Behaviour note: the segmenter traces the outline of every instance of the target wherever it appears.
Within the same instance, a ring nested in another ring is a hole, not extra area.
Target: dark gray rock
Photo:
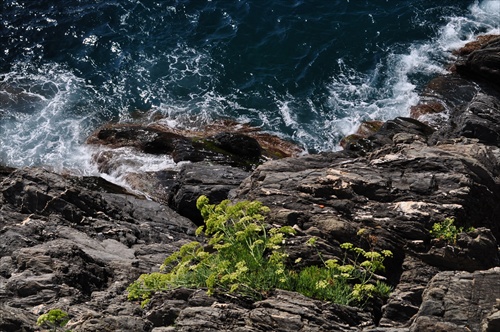
[[[256,139],[252,137],[237,133],[223,132],[214,136],[213,139],[215,142],[216,146],[231,153],[251,159],[257,159],[261,156],[262,152],[262,148]]]
[[[448,132],[454,128],[449,126],[449,117],[456,110],[460,110],[467,106],[481,89],[476,83],[455,73],[451,73],[446,75],[441,75],[431,80],[426,86],[421,94],[420,100],[418,104],[412,107],[410,113],[412,117],[425,123],[438,130],[446,126],[446,130],[441,130],[441,135],[453,136]]]
[[[459,233],[456,243],[448,243],[444,241],[434,241],[434,244],[428,252],[419,256],[430,265],[441,267],[439,268],[443,269],[468,271],[485,270],[496,266],[500,266],[500,260],[497,241],[488,228],[479,228],[466,233]]]
[[[429,230],[433,223],[443,221],[445,217],[455,216],[457,223],[468,223],[476,227],[484,226],[491,229],[496,238],[500,234],[496,217],[498,211],[497,202],[499,198],[497,171],[500,164],[500,149],[462,140],[432,147],[418,141],[410,144],[399,143],[380,149],[366,157],[347,160],[343,154],[336,155],[337,159],[329,154],[269,162],[261,166],[243,182],[238,191],[233,192],[232,197],[260,200],[277,212],[283,209],[300,212],[301,217],[297,219],[299,228],[306,230],[312,226],[322,229],[321,219],[334,218],[357,229],[364,228],[383,233],[383,230],[390,230],[390,243],[400,243],[410,240],[429,240]],[[338,241],[351,241],[350,233],[346,233],[346,238],[338,238]]]
[[[218,165],[214,165],[203,163],[184,164],[175,179],[175,183],[170,193],[169,206],[182,215],[188,218],[200,226],[203,222],[200,212],[196,209],[196,201],[201,195],[205,195],[209,198],[211,203],[216,204],[227,198],[230,190],[237,188],[243,180],[250,174],[239,168],[228,166]]]
[[[277,290],[265,300],[254,303],[250,306],[246,306],[221,298],[215,299],[199,293],[193,293],[200,295],[210,301],[199,302],[196,306],[192,306],[192,299],[179,306],[184,308],[179,312],[171,331],[251,331],[255,332],[276,331],[360,331],[361,326],[368,326],[373,324],[370,316],[359,309],[339,306],[316,301],[296,293]],[[166,314],[170,313],[171,309],[165,309]]]
[[[373,134],[365,138],[363,137],[352,141],[345,145],[344,150],[351,153],[353,155],[363,156],[370,152],[382,147],[388,144],[392,144],[395,136],[399,134],[404,134],[407,138],[404,140],[416,141],[414,140],[426,141],[430,135],[434,133],[434,129],[422,122],[411,118],[399,117],[386,122]]]
[[[391,142],[364,157],[350,158],[343,154],[325,154],[269,162],[260,166],[231,194],[234,199],[256,199],[271,207],[271,219],[273,223],[295,226],[305,234],[321,237],[321,250],[326,257],[339,257],[338,245],[343,242],[351,242],[368,249],[388,249],[393,251],[394,258],[386,262],[385,277],[395,286],[395,290],[381,311],[380,327],[397,328],[404,326],[419,309],[421,304],[421,296],[429,280],[441,270],[450,268],[476,270],[498,266],[497,238],[499,234],[497,219],[499,194],[498,169],[500,162],[500,151],[497,147],[484,145],[475,140],[462,139],[430,147],[423,140],[402,140],[402,134],[395,134]],[[461,234],[453,256],[443,257],[431,243],[430,230],[434,223],[443,221],[447,217],[455,217],[458,226],[488,227],[468,234]],[[290,250],[292,259],[301,254],[312,264],[319,262],[301,245],[303,234],[293,238],[294,248]]]
[[[386,305],[382,309],[383,315],[378,326],[385,327],[404,326],[418,311],[422,301],[422,294],[431,278],[439,272],[439,268],[428,265],[418,258],[410,255],[406,256],[402,265],[403,271],[397,285],[390,295]]]
[[[53,308],[60,308],[70,313],[72,331],[150,331],[153,325],[141,318],[139,305],[126,300],[125,288],[142,273],[156,270],[167,254],[176,250],[183,244],[193,239],[195,225],[165,206],[129,195],[117,194],[114,186],[101,186],[99,191],[89,190],[100,182],[89,178],[90,185],[83,185],[85,178],[63,176],[41,169],[3,169],[0,173],[0,306],[0,331],[34,331],[37,316]]]
[[[424,293],[422,305],[409,330],[421,332],[430,331],[481,331],[483,321],[489,318],[500,295],[500,268],[497,267],[486,271],[466,272],[441,272],[432,279]]]
[[[8,306],[4,304],[0,304],[0,331],[6,331],[31,332],[36,330],[32,322],[36,322],[37,316],[32,313],[21,308],[17,308]]]
[[[499,89],[500,75],[500,37],[491,40],[480,48],[469,54],[465,62],[465,63],[457,65],[457,69],[460,73],[483,79],[489,82],[497,85]]]

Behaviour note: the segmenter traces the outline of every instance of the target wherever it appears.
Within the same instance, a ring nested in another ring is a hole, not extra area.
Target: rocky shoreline
[[[343,151],[299,156],[300,148],[250,129],[226,124],[204,134],[175,132],[148,125],[109,125],[96,131],[88,143],[108,147],[94,156],[103,173],[116,169],[116,150],[124,147],[151,154],[173,154],[175,161],[187,161],[179,169],[127,175],[130,186],[151,199],[131,193],[102,179],[59,174],[40,168],[15,169],[0,166],[0,331],[37,331],[36,318],[54,307],[64,310],[71,316],[67,328],[76,331],[355,331],[377,332],[432,331],[500,331],[500,85],[500,38],[492,36],[463,49],[450,74],[434,78],[422,93],[421,103],[411,109],[412,117],[365,125],[360,132],[343,141]],[[204,290],[178,289],[155,295],[146,308],[126,300],[126,287],[141,274],[157,270],[165,257],[196,237],[194,231],[202,221],[194,206],[195,198],[204,193],[214,202],[227,198],[234,200],[259,200],[270,208],[269,223],[293,226],[299,232],[286,247],[291,259],[301,257],[308,265],[318,261],[318,257],[305,243],[314,235],[325,256],[338,256],[340,242],[351,242],[358,246],[393,251],[394,257],[386,262],[385,277],[394,289],[386,303],[374,303],[363,309],[341,306],[310,299],[296,293],[278,290],[257,303],[234,295],[208,295]],[[459,234],[454,244],[433,238],[430,233],[432,225],[452,217],[457,225],[473,229]]]

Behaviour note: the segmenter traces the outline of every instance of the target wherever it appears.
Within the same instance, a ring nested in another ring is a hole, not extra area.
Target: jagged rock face
[[[475,141],[465,139],[429,147],[419,134],[398,133],[393,136],[392,143],[370,153],[364,157],[350,158],[348,153],[324,154],[269,162],[259,167],[231,196],[236,199],[256,199],[271,207],[273,222],[297,226],[308,236],[319,236],[326,245],[322,247],[325,255],[340,256],[336,249],[341,242],[352,242],[364,247],[391,250],[396,254],[393,260],[387,262],[386,276],[396,287],[381,314],[380,326],[392,327],[404,325],[419,310],[422,293],[430,279],[439,271],[453,269],[472,271],[491,268],[500,264],[496,238],[500,238],[500,228],[497,220],[499,195],[498,174],[500,163],[500,149],[493,146],[486,146]],[[454,246],[431,241],[430,229],[434,223],[443,221],[447,217],[454,217],[459,225],[476,226],[476,231],[461,235]],[[307,246],[294,245],[293,254],[297,251],[307,257]],[[295,243],[305,242],[294,238]],[[291,254],[292,260],[297,255]]]
[[[145,309],[145,316],[157,327],[167,326],[175,323],[175,330],[188,332],[207,331],[254,331],[326,331],[360,331],[355,326],[362,324],[372,325],[371,317],[360,309],[329,304],[313,300],[297,293],[278,290],[264,300],[253,303],[249,302],[234,303],[230,298],[208,296],[204,290],[193,290],[179,289],[155,296]]]
[[[495,84],[497,88],[500,88],[499,81],[500,83],[500,37],[496,38],[493,38],[476,50],[470,53],[464,63],[460,63],[457,67],[457,69],[460,73],[483,79],[490,83]]]
[[[432,147],[418,141],[411,143],[398,143],[375,152],[365,158],[347,159],[341,154],[327,154],[270,162],[259,167],[252,175],[244,181],[239,191],[234,193],[234,198],[247,198],[259,200],[276,209],[283,209],[303,215],[299,226],[305,230],[313,226],[322,229],[321,219],[334,218],[354,223],[360,227],[391,229],[393,242],[401,239],[418,240],[429,240],[429,230],[433,223],[442,221],[445,217],[456,216],[458,223],[489,227],[497,238],[500,234],[496,216],[498,212],[496,205],[500,194],[496,175],[500,164],[500,149],[466,141],[444,144]],[[328,229],[322,233],[328,234]]]
[[[217,204],[228,197],[230,190],[237,188],[242,181],[250,174],[238,168],[220,165],[213,165],[202,163],[195,163],[193,164],[186,164],[182,166],[180,171],[176,178],[169,196],[169,206],[183,216],[188,218],[199,225],[203,225],[203,219],[196,207],[196,200],[202,195],[206,195],[213,204]]]
[[[492,315],[498,312],[495,307],[500,296],[500,268],[497,267],[489,270],[470,273],[450,271],[440,273],[433,277],[423,295],[423,302],[410,328],[411,332],[441,331],[445,332],[450,331],[493,331],[499,320]]]
[[[61,308],[79,316],[78,331],[91,331],[118,330],[129,331],[150,330],[150,323],[137,316],[138,305],[126,301],[124,289],[142,273],[150,271],[158,266],[169,252],[175,251],[184,243],[191,240],[195,225],[187,219],[176,214],[165,206],[121,193],[122,189],[110,192],[103,189],[116,189],[114,185],[100,186],[99,191],[89,190],[98,183],[102,185],[104,180],[67,177],[55,174],[42,169],[23,169],[17,170],[1,168],[0,177],[0,331],[34,331],[37,317],[51,308]]]

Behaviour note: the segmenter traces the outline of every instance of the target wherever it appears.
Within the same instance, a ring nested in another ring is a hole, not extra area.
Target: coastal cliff
[[[67,327],[73,331],[396,331],[499,331],[500,324],[500,135],[500,38],[494,37],[462,52],[449,74],[435,78],[422,92],[421,102],[412,109],[412,118],[396,118],[346,140],[343,151],[297,156],[299,149],[283,143],[263,144],[268,138],[258,137],[249,130],[237,133],[231,131],[201,137],[184,133],[166,133],[159,128],[133,126],[100,128],[89,140],[90,144],[128,146],[146,153],[174,153],[178,161],[190,161],[175,171],[128,175],[129,187],[138,190],[133,193],[99,178],[57,174],[42,168],[0,168],[0,331],[37,331],[36,318],[54,307],[64,309],[71,317]],[[180,288],[155,295],[146,307],[127,300],[126,287],[141,274],[156,271],[165,257],[196,238],[195,229],[203,222],[194,206],[196,198],[204,193],[212,200],[258,200],[270,208],[268,223],[293,226],[298,232],[287,249],[291,259],[301,258],[311,265],[319,260],[305,242],[315,236],[324,255],[337,256],[341,242],[350,242],[361,247],[393,251],[394,257],[387,261],[383,276],[394,289],[385,303],[373,303],[362,309],[317,301],[293,292],[277,290],[258,302],[227,294],[208,295],[205,291]],[[448,218],[465,229],[452,243],[431,237],[432,226]],[[111,150],[94,156],[102,172],[110,172],[118,166]],[[138,191],[151,198],[146,200]]]

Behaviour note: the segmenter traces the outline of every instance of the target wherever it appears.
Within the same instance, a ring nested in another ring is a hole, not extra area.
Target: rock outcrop
[[[189,220],[175,213],[165,206],[124,194],[112,185],[100,187],[101,192],[86,189],[95,187],[95,179],[67,177],[41,169],[21,169],[17,170],[2,168],[0,175],[0,331],[34,331],[37,316],[54,307],[69,311],[78,323],[79,331],[135,331],[148,330],[151,324],[136,315],[140,311],[137,305],[126,301],[125,288],[142,273],[156,269],[165,257],[166,253],[175,251],[180,245],[193,238],[195,225]]]
[[[36,331],[36,317],[51,308],[61,308],[71,314],[68,328],[75,331],[338,331],[391,332],[428,331],[497,331],[500,325],[500,258],[498,249],[500,236],[500,90],[498,86],[498,39],[491,38],[475,51],[468,49],[453,73],[433,79],[425,90],[420,104],[413,109],[414,118],[398,118],[373,126],[347,141],[343,151],[270,160],[253,169],[226,161],[241,153],[253,159],[267,149],[251,132],[206,131],[214,150],[207,155],[215,156],[223,150],[230,154],[223,158],[195,158],[174,170],[127,175],[128,182],[151,199],[127,191],[98,178],[85,178],[56,174],[40,168],[16,169],[0,167],[0,331]],[[385,261],[386,270],[379,276],[394,288],[387,301],[371,301],[364,309],[353,308],[317,301],[292,292],[276,290],[257,302],[232,294],[207,294],[204,290],[178,289],[156,294],[145,307],[126,300],[126,287],[141,274],[157,270],[165,257],[188,241],[195,239],[194,230],[202,221],[193,204],[200,193],[207,195],[216,202],[228,197],[234,200],[259,200],[272,209],[267,219],[272,224],[293,226],[298,234],[285,245],[290,259],[303,258],[303,264],[321,264],[321,260],[341,256],[340,243],[349,242],[366,249],[391,250],[395,256]],[[191,136],[172,131],[167,133],[155,127],[134,125],[102,127],[89,141],[93,143],[117,147],[128,147],[147,153],[198,155],[197,143]],[[464,230],[452,241],[433,238],[430,231],[433,225],[450,217]],[[111,149],[95,155],[103,173],[116,169]],[[306,243],[314,235],[322,257]]]
[[[98,129],[88,138],[87,143],[99,146],[103,146],[113,149],[124,147],[133,147],[135,151],[153,155],[166,154],[171,156],[175,162],[188,161],[195,162],[204,161],[244,168],[249,170],[266,160],[294,156],[298,155],[302,150],[295,144],[282,140],[277,137],[261,132],[256,128],[228,121],[219,124],[215,123],[198,131],[174,129],[159,123],[145,124],[108,124]],[[108,173],[116,167],[108,162],[111,157],[97,153],[94,158],[101,172]],[[112,154],[112,150],[107,149],[107,155]]]
[[[410,329],[415,332],[438,331],[495,331],[499,326],[497,302],[499,298],[500,280],[500,266],[489,270],[473,272],[474,273],[450,271],[440,273],[433,277],[423,295],[423,302]]]

